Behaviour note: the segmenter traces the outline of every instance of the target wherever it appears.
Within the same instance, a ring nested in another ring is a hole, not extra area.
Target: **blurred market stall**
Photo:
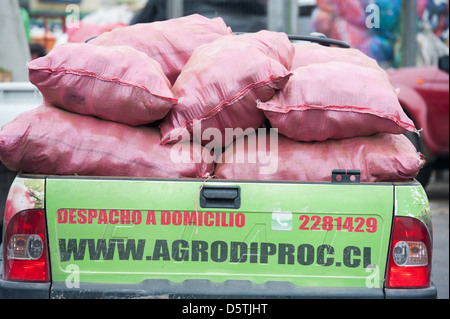
[[[357,48],[386,66],[399,66],[401,59],[400,55],[402,0],[317,0],[318,9],[314,12],[313,21],[313,30],[346,42]],[[417,0],[417,31],[419,46],[419,55],[418,64],[432,64],[436,61],[429,55],[441,55],[443,51],[448,53],[449,29],[449,4],[447,0],[442,1],[428,0]]]

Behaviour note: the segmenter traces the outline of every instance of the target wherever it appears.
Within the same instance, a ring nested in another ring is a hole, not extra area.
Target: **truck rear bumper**
[[[65,283],[54,283],[51,290],[51,298],[146,298],[179,299],[243,299],[247,298],[270,299],[313,298],[361,298],[380,299],[384,298],[382,289],[352,288],[335,288],[299,287],[287,282],[269,282],[265,284],[255,284],[248,281],[227,281],[223,283],[214,283],[208,280],[189,280],[179,283],[175,283],[168,280],[148,280],[136,285],[86,284],[81,284],[79,289],[73,289],[67,288]]]
[[[89,299],[98,298],[116,298],[125,299],[129,298],[170,299],[244,299],[248,298],[269,299],[320,299],[324,298],[335,299],[380,299],[391,298],[434,299],[438,297],[434,286],[428,289],[417,290],[386,290],[382,288],[332,288],[310,287],[299,287],[286,282],[269,282],[265,284],[255,284],[248,281],[227,281],[223,283],[214,283],[208,280],[189,280],[179,283],[175,283],[168,280],[148,280],[136,285],[91,284],[87,283],[81,284],[79,288],[68,288],[65,283],[53,283],[50,292],[50,298],[85,298]]]
[[[50,283],[31,283],[13,282],[5,281],[0,278],[0,299],[50,299]]]
[[[437,289],[433,286],[427,289],[398,290],[359,288],[334,288],[300,287],[284,282],[269,282],[265,284],[254,284],[248,281],[228,281],[224,283],[216,283],[206,280],[190,280],[180,283],[174,283],[167,280],[148,280],[137,285],[119,284],[104,284],[84,283],[78,288],[70,288],[64,283],[60,282],[52,283],[31,283],[11,282],[0,280],[0,299],[96,299],[100,298],[109,299],[125,299],[138,298],[161,299],[243,299],[247,298],[270,299],[320,299],[324,298],[335,299],[437,299]]]

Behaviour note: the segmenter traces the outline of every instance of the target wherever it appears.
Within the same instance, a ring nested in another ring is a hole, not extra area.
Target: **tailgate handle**
[[[231,209],[239,209],[241,205],[240,194],[240,187],[203,187],[200,196],[200,205],[202,208]]]

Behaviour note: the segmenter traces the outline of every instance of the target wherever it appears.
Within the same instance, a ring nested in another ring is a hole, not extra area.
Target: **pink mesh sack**
[[[0,134],[0,159],[5,166],[14,171],[22,171],[39,174],[62,175],[106,176],[123,177],[178,178],[206,178],[213,174],[214,165],[201,161],[203,148],[199,145],[190,143],[174,154],[171,147],[160,145],[160,134],[158,129],[147,127],[131,127],[123,124],[97,119],[93,117],[75,114],[50,106],[42,106],[23,114],[3,128]]]
[[[279,62],[288,70],[292,69],[293,60],[295,53],[295,49],[294,45],[290,42],[286,34],[263,30],[255,33],[242,34],[232,40],[234,41],[238,41],[254,47],[258,49],[269,57]]]
[[[247,143],[254,137],[250,136],[236,140],[234,144],[226,150],[216,167],[215,176],[220,179],[270,181],[326,182],[331,182],[333,170],[361,170],[361,182],[396,182],[405,181],[416,177],[418,173],[425,163],[424,157],[418,154],[411,142],[403,135],[385,134],[381,133],[368,137],[359,137],[341,140],[330,140],[322,142],[309,143],[293,141],[279,134],[276,144],[269,136],[260,143]],[[261,157],[261,152],[265,155]]]
[[[146,55],[130,47],[103,47],[76,43],[62,45],[55,48],[46,56],[32,61],[28,65],[30,82],[34,84],[41,92],[48,103],[78,114],[89,115],[134,126],[152,123],[165,117],[176,102],[171,91],[171,85],[158,63]]]
[[[212,147],[225,146],[233,141],[232,135],[239,136],[233,129],[245,130],[250,128],[255,129],[261,126],[265,119],[263,112],[256,107],[257,100],[266,101],[273,97],[276,91],[283,88],[291,75],[287,68],[292,64],[294,49],[286,35],[281,33],[263,31],[255,34],[241,35],[232,35],[219,39],[214,42],[196,49],[172,89],[175,97],[179,99],[179,104],[172,109],[161,125],[162,139],[162,144],[173,143],[178,141],[185,131],[204,144]],[[213,130],[219,133],[212,138],[204,134],[206,129]],[[197,136],[194,132],[200,132],[202,136]]]
[[[344,62],[356,65],[374,68],[380,70],[380,67],[377,61],[371,58],[359,50],[352,48],[328,47],[313,43],[303,44],[298,43],[294,44],[295,49],[295,53],[292,66],[292,71],[300,67],[312,64],[332,62]]]
[[[377,133],[384,133],[401,134],[407,131],[414,132],[416,127],[404,112],[398,100],[397,94],[384,70],[371,67],[367,67],[341,62],[324,63],[312,64],[294,70],[293,75],[285,88],[269,101],[258,105],[259,109],[263,110],[273,127],[278,128],[279,132],[296,141],[323,141],[329,139],[340,139],[371,135]]]
[[[185,17],[158,22],[138,24],[104,33],[88,43],[95,45],[107,46],[128,45],[146,54],[160,63],[162,68],[173,85],[182,69],[189,59],[194,49],[200,46],[211,42],[225,35],[231,34],[231,30],[221,18],[210,19],[197,14]]]

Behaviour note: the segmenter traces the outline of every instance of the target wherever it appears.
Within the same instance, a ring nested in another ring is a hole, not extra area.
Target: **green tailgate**
[[[393,184],[365,185],[270,183],[204,182],[187,180],[167,181],[66,178],[49,178],[46,183],[46,204],[52,278],[56,282],[69,282],[75,271],[81,282],[136,284],[148,279],[167,279],[175,283],[190,279],[207,279],[217,283],[232,280],[249,280],[255,283],[265,283],[271,281],[287,281],[299,286],[332,287],[382,287],[386,264],[394,205]],[[199,198],[201,191],[215,204],[233,204],[237,208],[202,208]],[[210,189],[219,188],[218,193]],[[233,199],[235,190],[238,197]]]

